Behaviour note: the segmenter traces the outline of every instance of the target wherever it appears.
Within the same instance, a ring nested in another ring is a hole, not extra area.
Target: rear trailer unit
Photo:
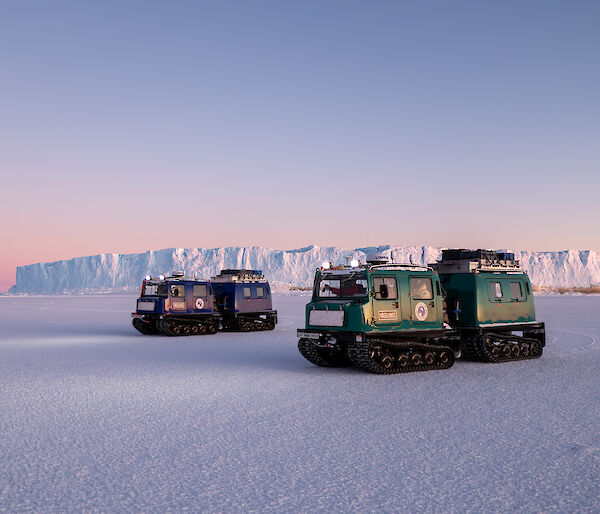
[[[533,294],[530,279],[512,253],[503,251],[454,249],[442,251],[442,258],[433,266],[437,271],[446,294],[448,321],[459,332],[463,358],[483,362],[496,362],[540,358],[545,344],[545,324],[536,320]]]
[[[226,269],[221,271],[219,275],[211,279],[211,283],[214,288],[218,309],[222,317],[222,325],[225,330],[254,331],[267,330],[273,330],[277,322],[277,311],[273,309],[271,292],[269,284],[261,270],[237,269]]]

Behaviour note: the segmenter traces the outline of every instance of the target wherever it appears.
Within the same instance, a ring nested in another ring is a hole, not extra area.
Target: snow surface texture
[[[441,248],[425,246],[386,246],[359,248],[351,250],[335,247],[310,247],[287,251],[274,250],[260,247],[234,247],[211,249],[168,249],[137,254],[104,254],[49,263],[42,263],[17,267],[17,285],[10,289],[10,293],[40,293],[133,291],[140,289],[142,278],[148,274],[155,276],[175,270],[184,270],[186,275],[208,278],[217,274],[224,268],[250,268],[261,269],[273,284],[288,284],[305,287],[312,285],[315,270],[322,262],[345,263],[347,256],[365,261],[365,255],[378,248],[395,262],[400,263],[427,264],[435,262],[441,255]],[[587,286],[600,284],[600,254],[593,251],[579,251],[569,250],[560,252],[515,252],[516,257],[528,272],[533,283],[540,286]]]
[[[360,511],[455,512],[600,512],[600,433],[599,429],[600,297],[537,297],[538,319],[548,322],[548,344],[540,360],[497,364],[458,362],[449,370],[380,377],[351,369],[322,369],[305,362],[296,349],[295,329],[303,324],[304,295],[276,295],[281,321],[274,332],[173,338],[139,335],[130,325],[129,312],[136,302],[133,296],[0,297],[0,511],[182,512],[186,509],[208,512]]]

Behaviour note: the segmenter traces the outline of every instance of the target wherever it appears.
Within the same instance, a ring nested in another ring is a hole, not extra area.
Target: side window
[[[397,291],[397,285],[395,277],[375,277],[374,280],[375,298],[381,300],[393,300],[398,298]]]
[[[174,297],[185,297],[185,286],[183,285],[171,285],[171,296]]]
[[[244,287],[243,292],[245,298],[250,298],[252,295],[251,288],[249,287]]]
[[[413,299],[418,300],[428,300],[433,298],[433,290],[431,278],[411,277],[410,282],[411,291]]]
[[[193,296],[197,298],[200,297],[206,297],[207,295],[207,286],[205,285],[194,285],[193,288]]]
[[[510,282],[511,290],[511,294],[513,299],[522,300],[523,298],[523,293],[522,286],[520,282]]]
[[[489,281],[490,294],[490,298],[493,299],[502,299],[502,290],[501,283],[496,281],[491,281],[490,283]]]
[[[263,287],[257,287],[256,290],[256,295],[260,298],[264,297],[265,296],[264,289]]]

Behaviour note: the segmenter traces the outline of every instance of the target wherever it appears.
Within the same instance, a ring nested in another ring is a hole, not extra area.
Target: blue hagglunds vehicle
[[[142,334],[153,334],[160,333],[170,336],[212,334],[220,329],[248,331],[255,330],[273,330],[277,321],[277,311],[273,309],[270,287],[261,271],[257,270],[234,270],[226,269],[210,280],[185,277],[183,272],[173,272],[172,276],[154,278],[147,276],[143,283],[141,294],[137,302],[136,310],[132,315],[133,326]]]

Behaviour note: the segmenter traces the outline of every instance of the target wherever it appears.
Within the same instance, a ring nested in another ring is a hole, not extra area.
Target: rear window
[[[244,287],[243,291],[244,297],[249,298],[252,296],[252,292],[250,287]]]
[[[256,290],[256,296],[260,298],[265,296],[264,288],[262,287],[257,287]]]
[[[207,295],[207,286],[205,285],[194,285],[193,288],[193,296],[196,297],[206,297]]]

